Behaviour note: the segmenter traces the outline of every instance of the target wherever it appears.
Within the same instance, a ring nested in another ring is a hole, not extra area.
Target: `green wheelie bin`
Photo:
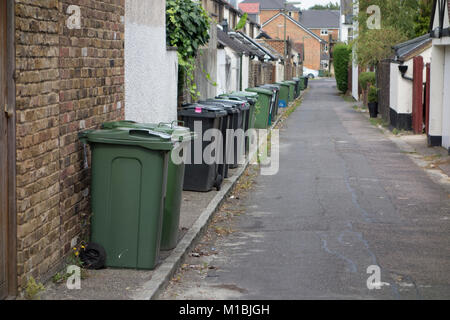
[[[91,191],[92,200],[91,241],[102,246],[106,252],[106,266],[115,268],[154,269],[158,261],[160,248],[163,217],[164,200],[166,188],[169,157],[174,145],[170,135],[154,130],[131,128],[119,128],[115,129],[93,130],[82,131],[79,135],[81,141],[90,145],[92,156],[92,168]]]
[[[254,92],[242,91],[237,91],[232,93],[232,95],[241,96],[251,100],[253,101],[249,101],[250,105],[249,117],[248,128],[246,129],[254,129],[256,118],[256,106],[258,99],[258,94]]]
[[[163,223],[160,249],[164,251],[174,249],[177,245],[180,221],[180,215],[185,169],[183,147],[191,142],[196,137],[191,133],[189,128],[178,126],[178,120],[171,123],[148,124],[144,124],[131,121],[115,121],[101,124],[103,129],[110,129],[122,127],[147,129],[159,131],[170,135],[172,140],[176,144],[172,155],[180,157],[174,162],[172,156],[169,158],[166,194],[164,204]]]
[[[288,107],[289,103],[289,97],[290,85],[286,83],[282,82],[276,82],[275,84],[280,86],[279,97],[279,106],[280,108],[284,108]]]
[[[289,102],[291,102],[295,100],[296,98],[296,92],[295,88],[296,84],[295,81],[291,81],[287,80],[288,81],[283,81],[288,84],[289,84]]]
[[[256,112],[256,117],[254,127],[256,129],[267,129],[271,121],[271,109],[270,111],[273,96],[273,92],[269,90],[260,88],[249,88],[245,90],[249,92],[254,92],[258,94],[258,101],[257,103],[259,108]]]

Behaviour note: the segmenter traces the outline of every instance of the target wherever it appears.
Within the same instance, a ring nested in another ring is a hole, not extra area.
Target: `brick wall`
[[[305,47],[305,59],[304,66],[311,69],[318,70],[320,69],[320,62],[321,46],[319,41],[311,36],[311,35],[295,24],[291,21],[287,20],[287,24],[286,31],[287,36],[294,44],[303,43],[304,41]],[[274,39],[284,39],[284,27],[278,28],[279,24],[284,26],[284,18],[280,16],[273,20],[264,27],[264,31],[268,34]],[[270,43],[271,47],[273,45]]]
[[[249,88],[255,87],[261,85],[262,71],[262,69],[261,62],[252,60],[251,62],[250,60],[249,73]]]
[[[44,1],[16,0],[16,35],[17,163],[17,189],[18,285],[23,286],[30,275],[43,279],[49,276],[70,250],[71,240],[80,235],[89,215],[89,172],[83,168],[83,156],[82,147],[77,138],[77,134],[81,129],[98,127],[101,122],[123,118],[124,100],[123,84],[124,78],[123,43],[123,31],[124,0],[48,0]],[[65,14],[68,4],[81,6],[82,25],[80,30],[70,30],[64,25],[69,15]]]

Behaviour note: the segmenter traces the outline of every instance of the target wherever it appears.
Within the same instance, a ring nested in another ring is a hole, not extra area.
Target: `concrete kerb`
[[[195,246],[197,242],[203,235],[210,221],[214,214],[232,190],[251,162],[248,159],[238,170],[234,176],[224,181],[222,188],[212,200],[172,252],[157,268],[152,275],[151,279],[142,285],[140,292],[132,296],[131,299],[136,300],[153,300],[158,298],[158,297],[166,287],[173,276],[184,260],[186,256]],[[274,129],[281,119],[281,114],[272,125],[270,131]],[[301,95],[295,100],[291,104],[297,103],[303,96],[303,90]],[[250,159],[257,155],[252,154],[249,158]]]

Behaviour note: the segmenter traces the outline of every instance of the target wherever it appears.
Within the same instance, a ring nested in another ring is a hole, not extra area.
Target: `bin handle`
[[[160,122],[157,127],[162,127],[163,125],[167,125],[171,126],[172,130],[175,124],[177,125],[180,124],[183,126],[185,125],[184,121],[179,120],[175,120],[170,123],[164,122]]]
[[[148,135],[157,136],[163,139],[170,140],[172,136],[164,133],[151,130],[145,129],[134,129],[129,131],[130,135],[132,135],[138,133],[147,133]]]

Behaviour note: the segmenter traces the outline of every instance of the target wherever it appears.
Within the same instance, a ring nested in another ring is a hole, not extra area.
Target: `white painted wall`
[[[220,94],[227,93],[226,72],[225,73],[226,67],[226,53],[225,49],[218,49],[217,52],[217,93]]]
[[[357,64],[353,59],[352,66],[352,94],[353,98],[357,101],[359,101],[359,68]],[[354,52],[354,56],[356,55]],[[353,58],[356,59],[356,57]]]
[[[398,113],[403,114],[412,114],[412,108],[413,82],[409,80],[404,79],[401,74],[398,68],[399,64],[397,63],[391,63],[390,68],[390,107]],[[432,49],[430,48],[419,55],[422,56],[424,60],[424,65],[431,62]],[[404,64],[408,66],[408,71],[407,69],[406,76],[413,78],[413,59],[404,62]],[[423,78],[425,82],[426,79],[426,70],[424,67],[423,74]]]
[[[281,62],[277,61],[276,66],[276,82],[279,82],[284,81],[284,66]]]
[[[125,0],[125,119],[141,122],[170,122],[177,119],[177,79],[178,71],[177,52],[166,50],[165,0],[142,1],[138,0]]]
[[[353,98],[357,101],[359,101],[359,68],[357,64],[355,62],[357,58],[356,55],[356,46],[355,44],[353,51],[352,73],[352,94]],[[358,36],[358,32],[359,28],[357,19],[353,22],[353,27],[354,39]],[[354,1],[354,5],[353,10],[355,16],[358,16],[359,12],[359,3],[358,1]]]
[[[231,67],[229,71],[227,87],[227,92],[231,92],[238,91],[239,89],[240,67],[240,58],[238,54],[230,48],[226,47],[225,50],[228,57],[230,58],[231,62]]]
[[[430,136],[442,136],[443,102],[444,80],[444,76],[445,50],[445,46],[438,46],[434,45],[434,39],[433,41],[432,53],[431,74],[430,104],[430,110],[429,133]]]
[[[242,90],[245,91],[249,86],[249,76],[250,62],[250,58],[247,56],[243,56],[242,59]]]
[[[443,88],[443,107],[442,128],[442,146],[448,149],[450,148],[450,46],[446,46],[445,49],[444,77]]]

